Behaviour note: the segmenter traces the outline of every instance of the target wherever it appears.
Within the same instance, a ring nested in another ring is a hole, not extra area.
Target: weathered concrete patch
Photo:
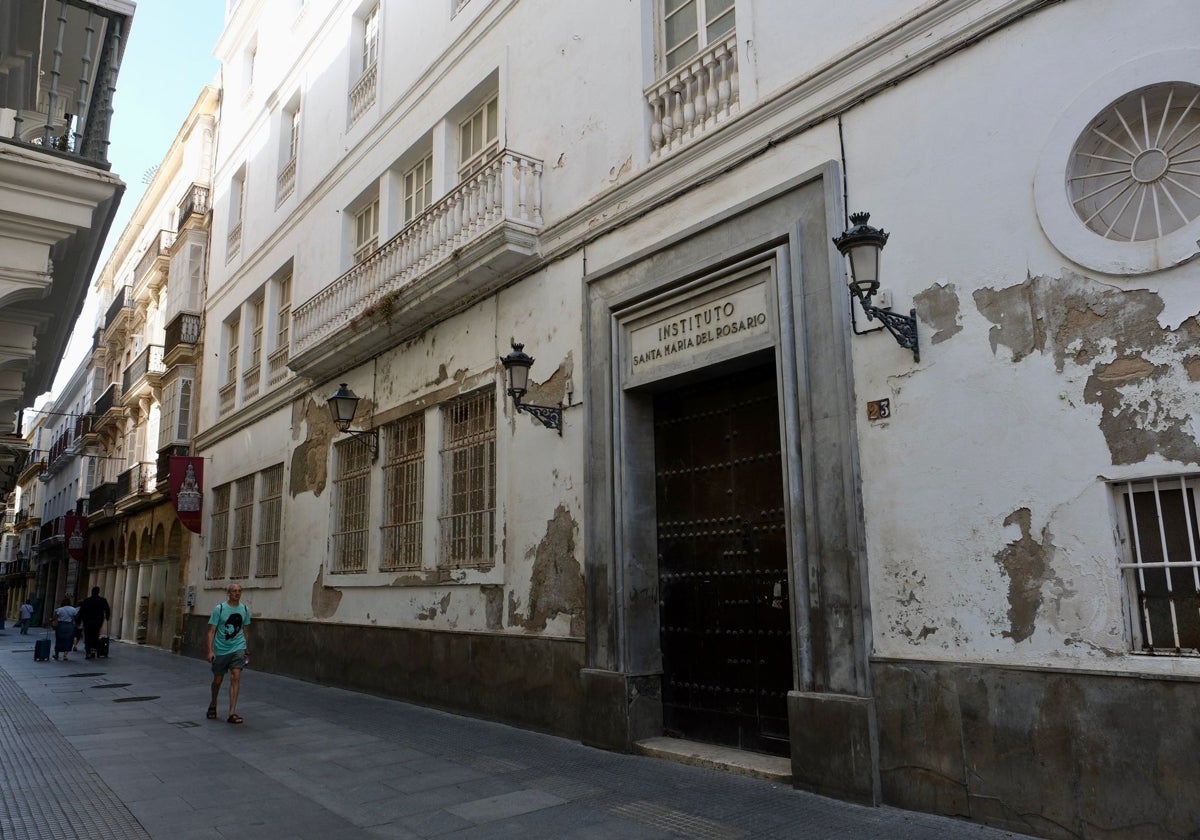
[[[335,615],[343,595],[340,589],[325,586],[323,582],[324,568],[323,563],[318,571],[317,577],[313,585],[311,598],[313,618],[324,619],[331,618]]]
[[[960,306],[955,284],[936,284],[914,296],[914,305],[921,320],[933,327],[934,331],[929,342],[935,345],[947,340],[963,330],[960,321]]]
[[[1020,538],[1010,543],[995,556],[996,563],[1005,571],[1009,579],[1009,611],[1010,629],[1002,632],[1002,636],[1021,642],[1033,635],[1039,610],[1043,601],[1042,588],[1049,575],[1049,557],[1055,547],[1049,543],[1048,526],[1043,529],[1040,543],[1031,536],[1031,510],[1022,506],[1011,514],[1002,522],[1006,527],[1016,524],[1021,530]]]
[[[326,485],[329,447],[336,430],[325,406],[319,405],[309,396],[293,401],[291,426],[293,440],[298,439],[302,427],[307,430],[307,437],[293,449],[289,485],[289,491],[292,499],[304,492],[313,492],[318,498]]]
[[[1194,316],[1173,330],[1161,327],[1158,319],[1165,307],[1157,294],[1146,290],[1124,290],[1070,273],[1062,278],[1031,277],[1019,285],[1001,289],[980,289],[973,294],[976,306],[994,325],[988,333],[992,349],[1008,348],[1015,363],[1036,352],[1051,355],[1060,374],[1066,370],[1068,363],[1091,371],[1082,389],[1085,402],[1102,408],[1100,427],[1115,464],[1139,463],[1154,455],[1179,462],[1200,463],[1200,447],[1192,431],[1192,419],[1200,410],[1200,395],[1177,375],[1180,367],[1185,367],[1192,382],[1200,375],[1200,360],[1194,357],[1194,348],[1200,341],[1200,324]]]
[[[521,622],[526,630],[543,631],[549,622],[560,615],[570,616],[570,634],[583,635],[584,582],[581,564],[575,553],[577,524],[565,506],[559,505],[548,522],[545,535],[532,552],[534,560],[529,600],[529,613]]]

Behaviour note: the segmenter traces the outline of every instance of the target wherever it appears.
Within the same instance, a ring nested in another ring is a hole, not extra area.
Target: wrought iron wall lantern
[[[858,300],[868,320],[879,320],[892,335],[900,346],[913,352],[914,361],[920,361],[915,308],[906,316],[892,312],[890,308],[874,306],[871,299],[879,290],[879,275],[880,253],[890,234],[868,224],[870,213],[860,212],[849,216],[853,226],[832,240],[842,255],[847,258],[850,266],[849,289]]]
[[[507,394],[512,397],[517,412],[525,412],[536,418],[547,428],[556,430],[562,437],[562,408],[558,406],[544,406],[526,403],[522,401],[528,386],[529,371],[535,360],[523,352],[524,344],[512,341],[512,352],[500,360],[507,373],[508,385]]]
[[[327,398],[327,404],[334,423],[338,430],[349,434],[354,438],[359,440],[370,449],[373,461],[378,458],[378,429],[372,429],[362,432],[349,429],[361,398],[348,388],[347,383],[340,383],[339,388]]]

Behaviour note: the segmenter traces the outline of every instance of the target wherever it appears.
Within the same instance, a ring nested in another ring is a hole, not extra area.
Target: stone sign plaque
[[[667,368],[675,369],[710,355],[709,351],[729,350],[744,345],[748,339],[770,339],[772,333],[767,282],[763,280],[683,307],[673,307],[670,312],[642,323],[629,331],[627,374],[634,378],[653,377]],[[762,341],[753,341],[755,347],[761,346]]]

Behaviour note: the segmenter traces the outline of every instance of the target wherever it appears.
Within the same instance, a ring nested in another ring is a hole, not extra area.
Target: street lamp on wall
[[[562,436],[562,408],[558,406],[545,406],[523,403],[522,399],[527,391],[529,371],[535,360],[523,352],[524,344],[512,341],[512,352],[500,360],[506,371],[508,383],[507,392],[512,398],[517,412],[525,412],[536,418],[547,428],[556,430]]]
[[[915,308],[906,316],[892,312],[890,308],[877,307],[870,302],[879,289],[880,254],[889,237],[888,232],[868,225],[870,213],[860,212],[850,215],[852,226],[833,240],[840,253],[848,260],[850,269],[848,285],[851,292],[857,297],[868,320],[879,320],[901,347],[912,350],[916,362],[920,361]]]
[[[342,432],[349,433],[353,438],[361,440],[370,450],[372,455],[372,460],[376,460],[378,453],[378,429],[373,429],[363,432],[354,431],[350,429],[356,410],[361,398],[348,388],[347,383],[341,383],[336,391],[327,398],[327,404],[334,423],[337,429]]]

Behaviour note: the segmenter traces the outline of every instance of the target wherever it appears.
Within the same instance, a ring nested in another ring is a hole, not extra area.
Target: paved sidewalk
[[[114,643],[111,659],[33,662],[33,641],[43,633],[20,636],[12,629],[0,632],[0,839],[83,838],[239,839],[458,838],[787,838],[921,840],[997,840],[1019,836],[953,820],[887,808],[864,808],[725,773],[589,748],[568,740],[249,670],[245,673],[239,709],[247,723],[237,727],[224,722],[228,692],[222,691],[220,720],[205,720],[210,675],[206,663],[153,649]]]

